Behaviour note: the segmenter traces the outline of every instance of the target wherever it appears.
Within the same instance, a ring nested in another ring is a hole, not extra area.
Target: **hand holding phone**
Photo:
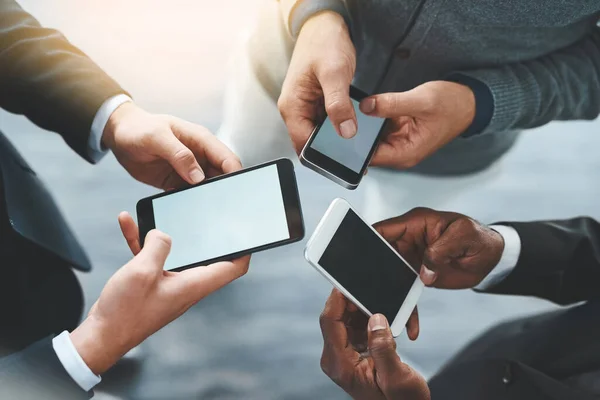
[[[361,180],[375,151],[385,123],[385,119],[366,115],[359,111],[359,105],[361,100],[367,97],[367,94],[352,86],[350,86],[350,96],[356,113],[358,124],[358,130],[355,136],[349,139],[341,137],[336,131],[328,116],[322,123],[317,125],[308,141],[300,154],[300,162],[307,167],[348,189],[355,189]]]
[[[197,185],[179,190],[163,193],[140,200],[137,205],[138,220],[142,241],[149,230],[156,228],[169,235],[173,241],[171,253],[165,264],[165,270],[180,270],[217,261],[234,259],[244,255],[298,241],[304,237],[303,219],[293,164],[289,159],[279,159],[230,174],[207,180]]]
[[[344,199],[335,199],[326,212],[306,246],[304,258],[351,301],[368,316],[379,313],[384,315],[389,322],[394,336],[399,336],[415,308],[424,286],[417,273],[403,257],[372,227],[363,220]]]

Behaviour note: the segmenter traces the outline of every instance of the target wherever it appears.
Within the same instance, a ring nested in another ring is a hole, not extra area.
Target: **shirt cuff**
[[[102,105],[97,112],[92,123],[91,131],[88,142],[88,154],[92,161],[96,163],[101,160],[108,151],[102,145],[101,141],[104,130],[109,119],[113,112],[125,102],[133,101],[130,97],[124,94],[120,94],[107,99]]]
[[[509,226],[497,225],[489,226],[503,237],[504,243],[504,249],[500,260],[494,268],[474,289],[479,290],[485,290],[491,288],[505,279],[513,270],[517,265],[521,251],[521,240],[517,231],[513,228]]]
[[[88,392],[101,381],[101,377],[94,374],[89,368],[79,354],[72,342],[68,331],[61,332],[61,334],[54,338],[52,342],[53,348],[58,358],[69,375],[84,391]]]
[[[349,28],[350,26],[350,18],[343,0],[300,0],[292,10],[289,19],[289,27],[290,33],[294,39],[297,38],[304,23],[312,16],[322,11],[333,11],[341,15],[345,20]]]
[[[459,73],[454,73],[448,76],[447,76],[445,80],[465,85],[471,89],[475,98],[475,115],[473,121],[466,131],[462,133],[461,137],[468,137],[482,133],[487,128],[491,121],[494,114],[495,105],[494,102],[494,98],[490,88],[482,81],[470,76]]]

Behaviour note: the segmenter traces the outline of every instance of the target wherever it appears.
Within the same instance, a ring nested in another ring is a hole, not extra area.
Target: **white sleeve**
[[[69,332],[64,330],[61,334],[54,338],[52,342],[53,348],[58,358],[67,372],[71,377],[84,391],[88,392],[101,381],[101,377],[94,374],[86,364],[77,351],[70,338]]]
[[[121,95],[114,96],[106,100],[98,110],[93,120],[90,135],[88,141],[88,153],[91,159],[95,162],[100,161],[107,152],[107,149],[103,148],[101,141],[105,127],[112,113],[121,105],[126,102],[133,101],[130,97],[124,94],[119,94]]]
[[[499,283],[509,275],[518,263],[521,250],[521,241],[517,231],[513,228],[509,226],[497,225],[489,226],[503,237],[504,243],[504,249],[500,260],[496,266],[474,289],[485,290]]]

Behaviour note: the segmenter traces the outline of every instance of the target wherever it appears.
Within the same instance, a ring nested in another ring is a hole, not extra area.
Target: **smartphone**
[[[172,249],[163,269],[171,271],[178,271],[192,267],[235,258],[245,255],[299,241],[304,237],[304,224],[293,163],[288,159],[279,159],[233,173],[206,180],[197,185],[144,198],[137,203],[137,214],[141,241],[154,227],[172,237]]]
[[[357,118],[358,128],[356,136],[350,139],[343,138],[337,133],[328,117],[316,126],[300,155],[300,160],[302,164],[348,189],[354,189],[358,186],[375,151],[380,136],[383,130],[385,119],[365,115],[359,109],[360,101],[369,95],[352,86],[350,86],[350,94]]]
[[[424,286],[418,274],[402,256],[373,228],[360,217],[345,200],[337,198],[333,201],[305,247],[305,258],[312,265],[342,293],[368,316],[378,313],[385,315],[389,322],[394,337],[400,336],[423,290]]]

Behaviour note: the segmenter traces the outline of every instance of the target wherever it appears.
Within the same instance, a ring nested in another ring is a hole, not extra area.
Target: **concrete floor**
[[[347,397],[320,372],[319,361],[322,343],[317,320],[331,286],[302,259],[304,242],[255,255],[247,276],[206,299],[173,324],[160,331],[142,345],[143,363],[138,373],[107,390],[127,399],[342,399]],[[172,1],[144,0],[94,2],[22,0],[22,4],[47,24],[61,29],[131,91],[141,105],[153,111],[172,113],[215,129],[219,126],[222,91],[226,77],[224,66],[237,35],[257,1]],[[495,167],[479,175],[457,179],[436,179],[372,170],[356,193],[347,191],[303,168],[297,170],[307,230],[310,234],[333,197],[344,196],[373,221],[401,213],[417,205],[462,212],[486,222],[501,220],[524,220],[590,215],[600,219],[600,156],[600,122],[555,123],[524,135],[514,150]],[[67,148],[58,136],[40,130],[23,118],[0,112],[0,125],[47,184],[95,264],[92,273],[79,275],[90,307],[110,275],[131,257],[125,243],[120,236],[116,217],[121,210],[134,212],[136,200],[156,191],[132,180],[110,155],[97,166],[87,164]],[[458,348],[483,329],[505,318],[537,312],[552,307],[547,302],[531,299],[479,295],[469,291],[448,292],[427,290],[420,303],[422,337],[413,344],[401,338],[399,353],[429,376]],[[394,180],[394,190],[381,183]]]

